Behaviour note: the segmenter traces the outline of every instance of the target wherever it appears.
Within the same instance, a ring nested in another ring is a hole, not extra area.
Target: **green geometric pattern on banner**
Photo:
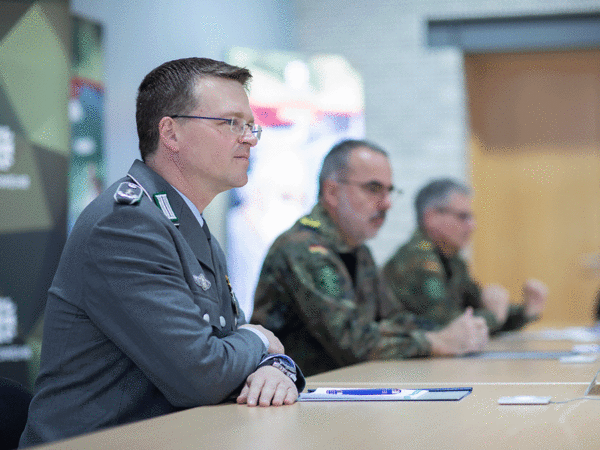
[[[53,229],[64,233],[66,229],[66,217],[65,212],[67,209],[67,187],[68,159],[62,155],[42,148],[34,146],[33,151],[38,169],[39,178],[39,182],[43,189],[45,209],[49,217],[53,224]],[[60,256],[61,248],[57,256]]]
[[[30,342],[38,338],[30,334],[41,320],[47,295],[66,237],[66,199],[68,164],[70,153],[70,130],[68,115],[71,39],[69,0],[12,1],[0,0],[0,205],[2,209],[0,216],[0,293],[16,304],[18,316],[18,335],[14,343]],[[0,360],[0,374],[7,367]],[[37,367],[35,351],[31,367]],[[18,381],[27,384],[27,380],[19,377]]]
[[[71,18],[70,14],[66,15],[64,13],[64,7],[69,7],[70,1],[66,0],[41,0],[37,2],[37,4],[43,12],[46,21],[50,26],[60,42],[65,44],[64,51],[66,55],[67,61],[70,65],[71,53]]]
[[[22,137],[17,135],[15,139],[16,146],[19,150],[11,170],[15,177],[20,177],[30,185],[27,189],[2,189],[0,198],[2,198],[2,213],[3,217],[0,221],[0,233],[17,233],[51,229],[54,225],[44,191],[45,187],[42,182],[40,172],[46,168],[39,167],[33,145]]]
[[[104,85],[104,50],[102,42],[102,29],[99,24],[76,16],[72,18],[73,48],[73,54],[72,75],[75,77],[85,78],[96,82],[100,85]]]
[[[41,146],[66,155],[69,153],[69,131],[68,118],[63,112],[67,110],[68,96],[68,86],[65,82],[70,75],[70,60],[68,52],[47,17],[43,8],[35,3],[3,39],[0,46],[0,86],[5,92],[25,130],[29,140]]]
[[[30,6],[33,1],[29,1],[7,2],[6,1],[1,3],[2,13],[2,20],[0,20],[0,42],[19,19],[27,10]]]
[[[1,114],[0,119],[0,124],[8,127],[12,130],[18,135],[25,135],[25,133],[18,118],[15,113],[9,100],[6,96],[4,90],[0,88],[0,110]]]

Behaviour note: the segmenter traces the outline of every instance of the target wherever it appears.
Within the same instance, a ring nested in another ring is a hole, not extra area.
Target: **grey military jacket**
[[[220,403],[237,391],[266,354],[265,345],[255,333],[237,327],[244,319],[233,297],[226,274],[225,257],[217,241],[204,231],[183,199],[165,180],[140,161],[136,161],[125,178],[116,182],[88,206],[81,215],[67,241],[47,299],[40,372],[26,427],[21,439],[22,446],[55,440],[115,425],[160,415],[195,406]]]

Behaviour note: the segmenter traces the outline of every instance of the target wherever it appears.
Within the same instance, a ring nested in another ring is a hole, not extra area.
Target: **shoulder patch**
[[[324,291],[333,297],[337,297],[341,294],[341,290],[337,274],[332,267],[327,266],[321,269],[318,275],[318,279],[319,283]]]
[[[436,300],[440,300],[444,297],[444,293],[445,289],[441,281],[433,277],[426,280],[424,284],[424,293],[430,298]]]
[[[312,219],[307,216],[300,218],[300,223],[303,225],[313,228],[318,228],[321,226],[321,222],[317,220]]]
[[[417,243],[417,247],[421,250],[425,251],[429,251],[432,250],[432,246],[431,243],[425,240],[422,240]]]
[[[143,195],[143,191],[141,187],[135,183],[129,182],[121,182],[113,196],[116,203],[123,204],[127,204],[131,205],[139,203]]]
[[[329,252],[327,248],[321,245],[316,244],[314,245],[310,245],[308,248],[310,253],[318,253],[322,255],[327,255]]]

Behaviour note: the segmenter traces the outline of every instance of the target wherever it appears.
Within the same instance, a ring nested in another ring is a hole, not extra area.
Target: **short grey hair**
[[[456,193],[467,196],[471,196],[471,189],[466,185],[450,178],[437,179],[430,182],[420,189],[415,200],[415,208],[419,227],[423,228],[423,220],[425,212],[431,208],[443,207],[447,205],[451,194]]]
[[[318,195],[321,199],[325,181],[334,177],[339,179],[345,177],[349,170],[349,158],[352,151],[361,147],[365,147],[373,151],[381,154],[388,158],[390,157],[387,152],[372,142],[365,140],[348,139],[340,142],[333,146],[324,159],[319,176],[319,190]]]

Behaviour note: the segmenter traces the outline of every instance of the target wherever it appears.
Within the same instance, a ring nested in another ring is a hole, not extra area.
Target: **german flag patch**
[[[308,248],[310,253],[317,253],[322,255],[326,255],[329,253],[326,247],[316,244],[314,245],[310,245]]]
[[[440,264],[435,261],[433,261],[429,260],[424,263],[423,268],[427,271],[435,273],[440,273],[442,272],[442,268]]]

